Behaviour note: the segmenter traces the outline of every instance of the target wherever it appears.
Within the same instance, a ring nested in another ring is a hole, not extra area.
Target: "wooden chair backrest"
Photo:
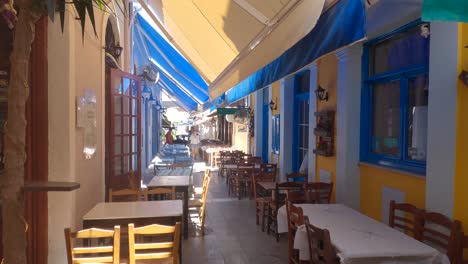
[[[75,232],[71,232],[71,228],[67,228],[64,230],[67,252],[68,264],[87,263],[106,263],[119,264],[120,250],[120,226],[115,226],[113,230],[108,230],[93,228]],[[98,239],[100,238],[112,238],[112,245],[85,246],[84,239]],[[76,247],[75,244],[76,240],[82,240],[83,246]]]
[[[306,182],[307,184],[308,180],[308,175],[303,173],[290,173],[286,175],[286,181]]]
[[[305,188],[307,192],[308,198],[308,200],[314,203],[323,203],[328,204],[331,202],[333,187],[333,183],[317,182],[310,182],[305,184]]]
[[[202,195],[201,199],[203,203],[204,205],[205,203],[207,198],[207,194],[209,190],[209,185],[211,178],[209,173],[207,174],[205,174],[203,187],[202,188]]]
[[[304,216],[303,211],[301,207],[294,206],[292,202],[288,199],[286,202],[287,215],[288,225],[288,253],[289,263],[298,263],[299,259],[298,255],[293,246],[294,242],[294,238],[297,230],[299,226],[304,225]]]
[[[129,248],[129,264],[135,264],[137,260],[173,259],[173,263],[179,263],[180,259],[179,258],[180,230],[181,223],[177,222],[175,226],[169,226],[154,224],[141,227],[134,227],[134,224],[128,224]],[[142,236],[151,236],[159,238],[164,238],[169,235],[172,235],[172,239],[167,241],[159,242],[143,242],[144,239],[138,240],[142,242],[136,243],[135,240],[136,236]]]
[[[458,255],[459,245],[460,236],[462,232],[461,229],[461,225],[460,221],[456,220],[452,220],[442,214],[434,212],[423,212],[423,225],[421,229],[421,241],[439,249],[444,250],[449,259],[451,263],[456,263]]]
[[[241,162],[237,164],[237,168],[235,172],[237,175],[243,177],[241,176],[247,177],[250,179],[253,172],[254,174],[255,170],[255,165],[249,162]]]
[[[175,200],[176,198],[176,193],[174,185],[173,187],[158,187],[149,189],[145,189],[144,194],[144,199],[145,201],[149,201],[150,199],[149,195],[159,195],[163,194],[170,197],[171,200]]]
[[[206,206],[207,196],[209,189],[209,184],[211,179],[210,175],[209,177],[208,175],[205,189],[203,190],[202,197],[202,206],[200,209],[200,224],[203,228],[204,227],[206,215]]]
[[[389,225],[390,227],[399,229],[403,231],[407,234],[418,240],[422,239],[421,238],[421,231],[423,223],[423,210],[418,208],[412,204],[406,203],[397,203],[393,200],[391,200],[389,208]],[[397,215],[398,211],[404,214],[404,216]]]
[[[258,180],[261,181],[269,181],[273,182],[276,181],[277,165],[275,164],[261,164],[260,166],[260,170]]]
[[[109,202],[124,201],[139,201],[141,197],[142,194],[141,189],[123,189],[117,190],[109,189],[108,196],[108,198]],[[118,197],[122,198],[116,200],[117,196]]]
[[[263,164],[263,159],[261,157],[255,156],[250,156],[252,157],[248,157],[247,160],[252,163],[257,164]]]
[[[302,208],[294,205],[289,199],[287,199],[286,204],[287,213],[288,225],[288,230],[296,231],[298,227],[304,224],[304,216]]]
[[[330,234],[327,229],[321,229],[310,224],[308,219],[309,218],[305,217],[305,224],[308,238],[310,258],[310,263],[319,264],[339,264],[340,260],[334,247],[331,242]]]
[[[311,203],[308,196],[306,192],[301,190],[293,190],[287,192],[287,200],[292,203],[295,204],[307,203]]]
[[[284,192],[289,193],[287,192],[297,191],[301,191],[303,188],[303,184],[298,182],[283,182],[279,183],[276,183],[274,193],[274,201],[276,209],[277,209],[285,203],[286,196]]]

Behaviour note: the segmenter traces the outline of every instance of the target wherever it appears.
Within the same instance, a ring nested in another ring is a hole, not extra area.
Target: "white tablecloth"
[[[346,264],[357,263],[373,264],[382,263],[388,264],[393,263],[436,264],[449,264],[449,260],[446,256],[435,249],[416,240],[397,230],[391,228],[384,224],[374,220],[348,207],[338,204],[301,204],[297,205],[303,209],[304,215],[308,217],[311,224],[320,228],[329,229],[332,243],[338,251],[341,262]],[[303,260],[309,260],[309,253],[307,235],[304,225],[297,230],[293,247],[300,251],[300,258]],[[278,210],[278,232],[283,233],[287,232],[287,214],[285,205]]]

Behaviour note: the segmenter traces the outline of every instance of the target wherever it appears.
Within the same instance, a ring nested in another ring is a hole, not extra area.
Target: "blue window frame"
[[[309,127],[309,123],[310,79],[310,72],[311,71],[307,70],[300,73],[295,76],[295,96],[294,119],[294,127],[293,150],[293,170],[298,171],[302,162],[308,151]]]
[[[423,34],[421,21],[415,21],[395,31],[368,42],[364,45],[363,62],[363,77],[361,119],[361,161],[372,163],[424,175],[426,170],[428,93],[429,45],[430,39],[428,35]]]
[[[272,152],[275,154],[279,154],[280,148],[280,116],[279,114],[277,115],[273,115],[272,118],[272,143],[271,141],[272,148]]]

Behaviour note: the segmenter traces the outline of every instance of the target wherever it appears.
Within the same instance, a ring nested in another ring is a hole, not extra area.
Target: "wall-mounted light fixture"
[[[120,57],[123,50],[123,46],[122,48],[119,44],[117,44],[113,47],[114,51],[113,49],[113,55],[117,58],[119,58]]]
[[[272,111],[277,109],[276,97],[274,102],[272,99],[269,104],[270,110],[272,110]]]
[[[161,101],[157,101],[155,104],[155,109],[163,114],[166,113],[167,109],[168,108],[163,107],[160,102]]]
[[[462,70],[462,71],[459,76],[459,79],[463,82],[465,86],[468,86],[468,71]]]
[[[328,91],[321,87],[322,86],[317,86],[319,87],[315,90],[315,92],[317,99],[322,100],[328,101]]]
[[[153,96],[151,92],[150,95],[148,99],[148,103],[152,105],[153,105],[157,102],[156,101]]]
[[[151,90],[146,83],[146,80],[144,80],[143,88],[141,94],[143,98],[148,99],[150,98],[150,95],[152,95],[152,91]]]

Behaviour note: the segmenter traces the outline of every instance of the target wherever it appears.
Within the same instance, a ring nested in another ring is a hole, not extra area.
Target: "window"
[[[295,76],[295,101],[294,120],[295,128],[293,143],[293,170],[298,171],[302,162],[308,151],[309,137],[309,103],[310,99],[309,95],[310,87],[310,70],[305,71],[300,73]]]
[[[408,171],[425,175],[427,143],[427,127],[429,47],[430,38],[422,33],[420,22],[414,22],[392,33],[365,44],[363,59],[364,64],[363,77],[361,124],[361,160]]]
[[[271,141],[272,147],[272,152],[276,154],[279,154],[280,146],[280,116],[279,114],[277,115],[272,116],[272,143]]]

